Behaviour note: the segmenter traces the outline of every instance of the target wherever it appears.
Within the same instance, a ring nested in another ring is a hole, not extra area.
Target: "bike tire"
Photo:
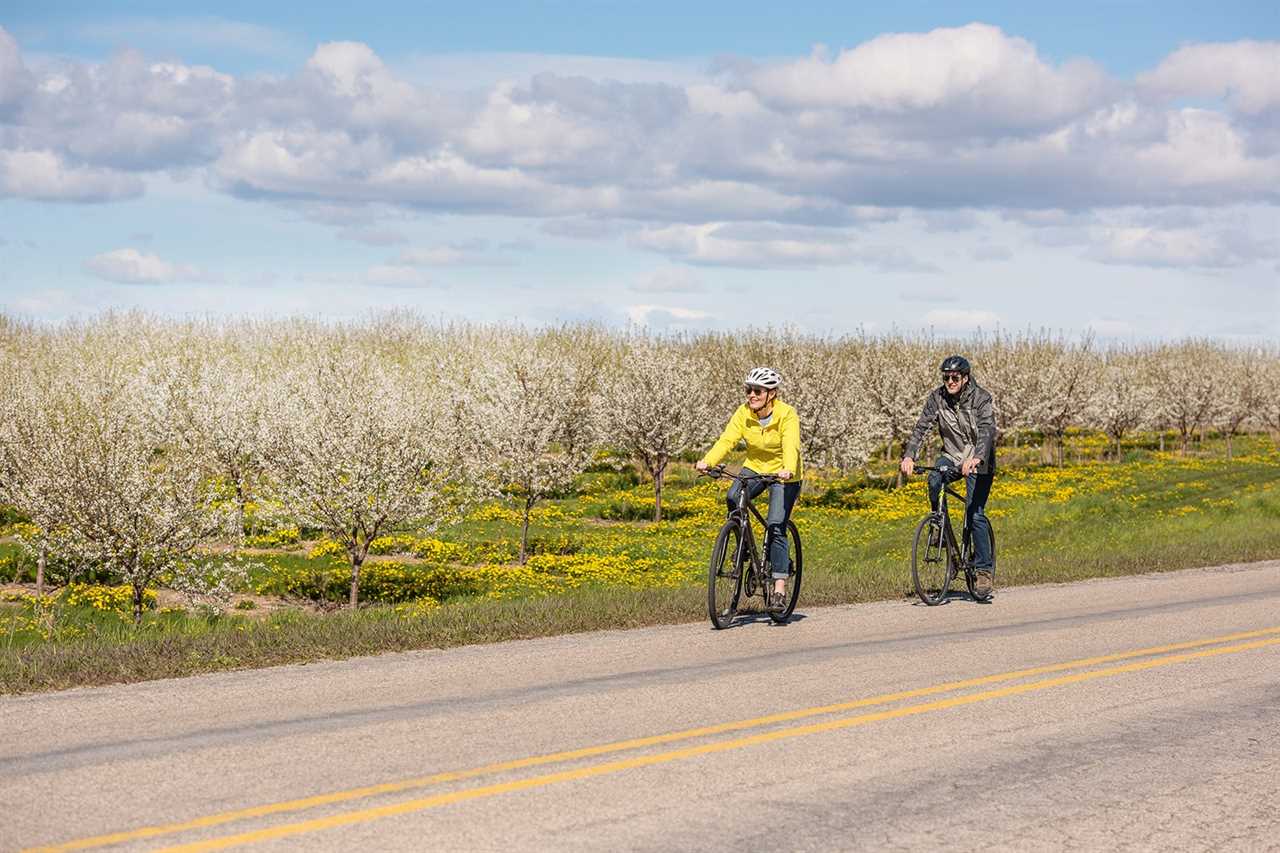
[[[740,546],[741,532],[736,521],[727,521],[720,530],[713,546],[708,575],[708,615],[714,627],[718,630],[730,626],[736,614],[742,587],[743,569],[740,560]]]
[[[790,559],[789,571],[787,580],[786,605],[784,609],[776,612],[770,610],[769,615],[773,622],[780,624],[786,623],[790,618],[798,601],[801,585],[803,565],[802,545],[798,530],[792,521],[788,520],[786,530]]]
[[[935,546],[929,544],[928,536],[930,528],[936,524],[933,514],[926,514],[917,525],[912,547],[911,570],[914,590],[922,602],[929,606],[935,606],[946,601],[953,571],[949,551],[944,540],[943,530],[939,530],[939,543]]]

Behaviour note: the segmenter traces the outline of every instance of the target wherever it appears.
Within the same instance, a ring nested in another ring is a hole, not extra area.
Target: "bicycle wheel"
[[[736,522],[731,520],[723,525],[714,544],[708,574],[708,614],[715,629],[727,628],[736,613],[742,585],[743,571],[740,561],[740,531]]]
[[[945,601],[952,576],[949,555],[943,540],[943,532],[934,514],[926,514],[918,524],[913,542],[911,566],[913,585],[917,595],[926,605],[935,606]],[[930,532],[937,530],[936,544],[931,542]]]
[[[801,542],[798,531],[793,522],[788,521],[786,528],[789,553],[789,571],[786,583],[786,607],[781,611],[769,611],[770,618],[776,623],[784,623],[789,620],[797,603],[801,585],[803,560]]]

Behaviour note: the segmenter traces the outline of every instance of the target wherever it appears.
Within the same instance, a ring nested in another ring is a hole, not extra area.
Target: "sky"
[[[174,316],[307,316],[349,320],[404,307],[430,318],[539,325],[581,321],[664,330],[761,327],[824,334],[932,331],[943,336],[1045,329],[1123,342],[1208,337],[1255,345],[1280,343],[1280,5],[1273,2],[880,3],[630,2],[313,3],[0,2],[0,313],[51,323],[126,308]]]

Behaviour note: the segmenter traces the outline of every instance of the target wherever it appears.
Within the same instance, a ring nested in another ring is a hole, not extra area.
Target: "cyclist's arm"
[[[781,431],[782,449],[782,470],[790,472],[792,480],[801,474],[800,433],[799,414],[793,409],[779,425]]]
[[[745,406],[741,406],[731,417],[720,437],[701,460],[709,466],[715,466],[729,452],[734,448],[743,435],[746,420],[744,412]]]
[[[993,400],[989,393],[984,393],[978,398],[975,414],[977,433],[977,440],[974,452],[974,456],[983,461],[993,457],[994,442],[996,431]]]
[[[914,459],[927,433],[936,422],[938,413],[936,395],[932,391],[926,399],[921,415],[916,424],[904,450],[904,458]]]

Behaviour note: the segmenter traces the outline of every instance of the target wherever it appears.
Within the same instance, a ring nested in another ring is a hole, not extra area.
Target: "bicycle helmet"
[[[770,389],[777,389],[781,383],[782,379],[780,374],[771,368],[762,366],[752,369],[748,374],[745,380],[746,385],[754,385]]]
[[[944,373],[953,372],[957,372],[967,376],[970,374],[970,363],[963,356],[957,355],[953,355],[945,358],[941,365],[940,372]]]

